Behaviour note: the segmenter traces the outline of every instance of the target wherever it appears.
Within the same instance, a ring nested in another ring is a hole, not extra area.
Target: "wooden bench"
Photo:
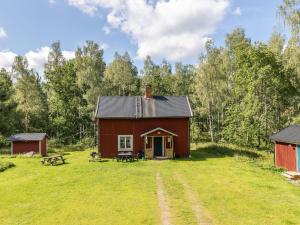
[[[40,162],[44,165],[46,165],[51,164],[52,166],[57,164],[58,161],[61,161],[63,165],[64,163],[65,165],[65,160],[62,155],[55,155],[53,156],[43,157],[43,160]]]
[[[133,152],[131,151],[119,151],[116,158],[118,162],[121,161],[127,161],[125,162],[129,161],[133,161],[134,160],[133,156]]]

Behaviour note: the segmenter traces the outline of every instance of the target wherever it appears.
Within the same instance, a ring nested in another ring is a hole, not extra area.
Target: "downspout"
[[[190,143],[191,145],[190,140],[191,140],[190,133],[190,126],[191,118],[193,117],[193,113],[191,107],[188,96],[186,96],[186,98],[190,112],[190,117],[188,119],[188,150],[189,158],[191,158]]]
[[[98,153],[101,154],[100,151],[100,120],[101,119],[97,118],[98,112],[100,101],[100,97],[99,95],[98,100],[95,112],[94,119],[94,124],[96,123],[97,125],[97,129],[94,129],[94,132],[97,137],[96,136],[96,141],[97,143],[95,144],[98,144]],[[95,131],[97,130],[98,132]]]
[[[188,143],[189,141],[188,150],[189,158],[191,158],[190,143],[191,145],[190,140],[191,140],[190,133],[190,120],[191,120],[189,117],[188,122]]]
[[[274,167],[276,167],[276,147],[277,143],[275,140],[274,145],[274,152],[273,157],[274,159],[273,158],[274,163]]]

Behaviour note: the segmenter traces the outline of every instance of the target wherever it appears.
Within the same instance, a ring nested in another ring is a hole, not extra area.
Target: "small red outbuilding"
[[[47,156],[47,147],[48,137],[46,133],[22,133],[14,135],[13,135],[8,138],[11,142],[11,150],[12,154],[22,154],[30,152],[34,152],[43,156]]]
[[[275,154],[274,156],[275,166],[287,169],[289,171],[300,172],[300,126],[298,125],[292,125],[288,127],[271,136],[271,140],[275,142]]]

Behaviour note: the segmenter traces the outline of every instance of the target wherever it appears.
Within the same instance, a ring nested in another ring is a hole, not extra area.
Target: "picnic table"
[[[62,155],[55,155],[53,156],[43,157],[43,160],[40,162],[44,165],[51,164],[52,166],[57,164],[58,161],[61,161],[63,165],[65,162],[65,160]]]
[[[128,161],[133,161],[134,157],[133,156],[133,152],[131,151],[120,151],[119,153],[118,151],[117,158],[118,163],[120,161],[124,161],[125,159],[126,163]]]

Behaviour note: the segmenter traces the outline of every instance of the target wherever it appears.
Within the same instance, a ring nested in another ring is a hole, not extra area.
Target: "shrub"
[[[82,139],[81,144],[82,144],[86,147],[91,147],[95,146],[95,141],[94,137],[86,137]]]
[[[10,168],[15,167],[15,164],[11,162],[0,162],[0,172],[6,171],[5,170]]]
[[[72,145],[67,145],[62,148],[63,151],[68,152],[79,151],[83,151],[85,150],[85,146],[83,144],[79,143],[78,144]]]
[[[53,139],[49,139],[48,143],[48,147],[51,148],[59,148],[63,147],[63,143],[58,139],[54,139],[56,138]]]
[[[9,146],[9,142],[4,136],[0,134],[0,148],[3,147],[8,147]]]
[[[11,153],[11,149],[9,148],[3,148],[1,149],[0,150],[0,155],[10,155]]]

